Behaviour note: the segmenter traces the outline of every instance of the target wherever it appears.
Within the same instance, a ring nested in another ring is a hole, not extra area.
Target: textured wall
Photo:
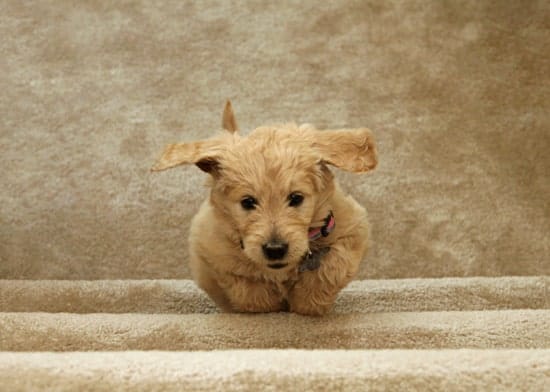
[[[166,143],[206,137],[219,128],[221,111],[226,97],[232,99],[241,128],[247,130],[266,123],[290,121],[315,123],[318,127],[368,126],[377,137],[381,165],[370,175],[356,176],[339,173],[343,186],[368,208],[372,223],[372,249],[360,277],[388,277],[550,274],[550,4],[545,1],[376,1],[241,2],[181,1],[150,2],[10,1],[0,2],[0,256],[0,278],[92,278],[188,277],[186,241],[190,220],[205,194],[203,173],[192,167],[152,175],[147,171]]]

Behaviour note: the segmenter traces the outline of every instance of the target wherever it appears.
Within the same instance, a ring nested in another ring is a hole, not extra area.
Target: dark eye
[[[243,209],[247,210],[251,210],[255,209],[257,204],[258,204],[256,199],[255,198],[250,196],[245,196],[241,201],[241,205]]]
[[[303,195],[299,193],[293,192],[288,197],[289,202],[289,206],[293,207],[297,207],[301,205],[304,199],[304,197]]]

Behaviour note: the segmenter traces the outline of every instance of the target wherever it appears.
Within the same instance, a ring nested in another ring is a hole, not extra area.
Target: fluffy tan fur
[[[322,315],[330,311],[339,291],[353,279],[367,250],[368,229],[366,211],[351,197],[342,192],[328,167],[332,165],[346,171],[361,172],[372,170],[377,165],[377,155],[371,132],[366,128],[318,131],[310,125],[289,124],[257,128],[245,137],[239,135],[231,106],[228,101],[222,117],[222,125],[225,131],[208,140],[168,145],[153,170],[158,171],[184,164],[194,164],[211,175],[211,192],[192,222],[190,238],[191,268],[196,281],[224,311],[267,312],[286,310],[309,315]],[[321,226],[331,210],[337,225],[331,234],[311,242],[308,237],[309,228]],[[314,253],[322,249],[330,249],[323,257],[319,268],[300,272],[299,265],[310,251]],[[264,248],[275,240],[288,245],[285,255],[275,261],[266,256]],[[293,193],[304,198],[299,205],[293,206],[288,200]],[[255,204],[248,210],[240,204],[244,198],[253,198]]]

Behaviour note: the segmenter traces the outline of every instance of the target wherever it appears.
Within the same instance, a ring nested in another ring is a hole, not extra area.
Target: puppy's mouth
[[[275,263],[271,264],[268,264],[268,267],[272,269],[281,269],[287,266],[289,264],[285,263]]]

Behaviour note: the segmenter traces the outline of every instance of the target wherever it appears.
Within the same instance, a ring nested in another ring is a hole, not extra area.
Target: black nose
[[[279,260],[284,258],[288,250],[288,244],[278,241],[272,241],[263,245],[262,248],[263,252],[267,259],[272,260]]]

